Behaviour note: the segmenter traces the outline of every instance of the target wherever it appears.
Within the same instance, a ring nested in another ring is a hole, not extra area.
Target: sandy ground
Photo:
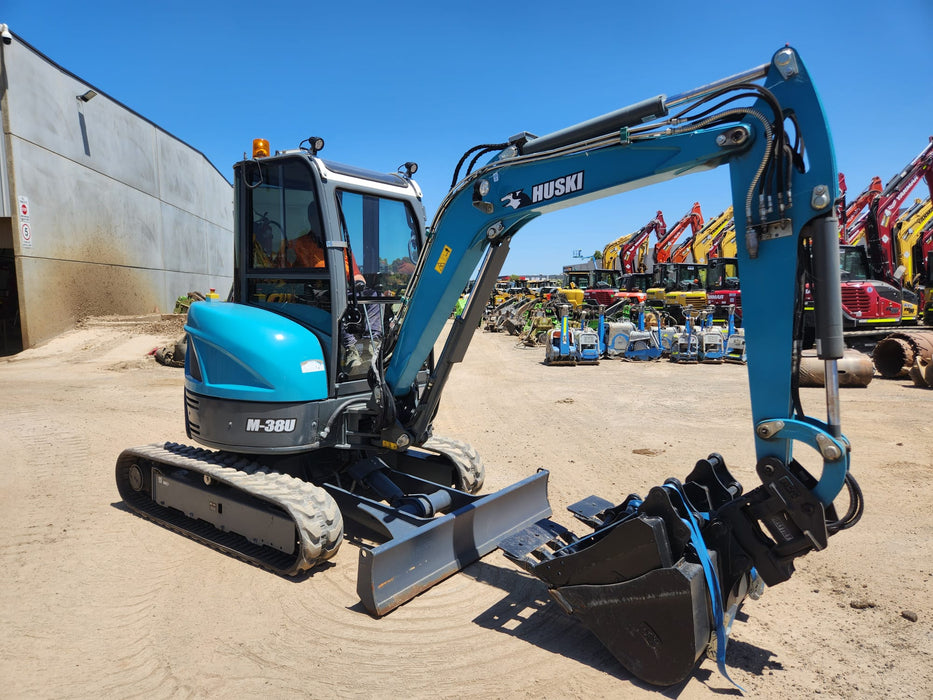
[[[186,441],[182,410],[182,371],[157,364],[146,352],[177,338],[177,323],[108,319],[95,321],[42,347],[0,361],[2,464],[0,475],[0,696],[5,698],[130,697],[496,698],[713,697],[738,693],[707,659],[685,683],[659,691],[634,680],[591,634],[551,602],[542,586],[495,552],[378,621],[361,610],[355,592],[357,548],[345,543],[330,566],[295,580],[277,577],[160,528],[124,510],[113,481],[114,460],[124,447],[168,440]],[[843,423],[854,448],[853,471],[864,489],[867,507],[861,524],[832,538],[828,550],[799,559],[795,577],[745,605],[733,629],[727,657],[730,676],[756,698],[930,698],[933,686],[933,464],[933,394],[904,381],[875,379],[866,389],[843,389]],[[464,363],[455,370],[436,422],[436,433],[468,440],[484,455],[487,492],[508,485],[542,467],[550,469],[550,497],[556,520],[581,532],[564,507],[592,493],[617,501],[634,491],[643,493],[669,476],[683,477],[697,460],[718,451],[747,489],[756,485],[745,372],[741,366],[692,366],[604,361],[599,367],[544,367],[543,350],[519,348],[509,336],[478,333]],[[804,405],[814,417],[825,413],[822,389],[804,389]],[[812,454],[798,458],[815,470]]]

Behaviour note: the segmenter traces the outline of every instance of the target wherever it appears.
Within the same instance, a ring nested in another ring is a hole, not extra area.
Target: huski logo
[[[582,191],[584,183],[584,170],[575,173],[534,185],[530,197],[521,190],[512,192],[501,199],[505,206],[515,209],[547,201],[557,197],[561,197],[576,192]]]
[[[515,209],[528,205],[532,203],[531,199],[525,194],[523,190],[519,190],[510,193],[501,199],[505,206]]]

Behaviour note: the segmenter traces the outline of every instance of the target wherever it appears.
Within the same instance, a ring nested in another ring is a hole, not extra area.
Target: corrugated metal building
[[[0,354],[10,354],[52,338],[90,315],[171,312],[178,296],[215,287],[223,297],[232,282],[232,188],[227,180],[201,153],[55,63],[13,33],[6,33],[0,47],[0,278]]]

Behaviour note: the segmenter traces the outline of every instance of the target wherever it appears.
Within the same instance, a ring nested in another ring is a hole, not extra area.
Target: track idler
[[[743,496],[741,485],[731,477],[720,455],[700,461],[683,483],[673,479],[653,488],[644,499],[633,494],[617,506],[594,495],[568,508],[577,518],[594,528],[591,534],[581,537],[548,519],[499,543],[507,558],[546,583],[550,596],[568,613],[578,618],[634,676],[654,685],[672,685],[689,677],[703,653],[716,657],[723,674],[727,634],[739,606],[747,596],[760,594],[764,583],[775,584],[791,576],[793,558],[826,544],[825,510],[808,489],[810,476],[796,466],[789,470],[772,463],[758,465],[765,484]],[[768,573],[760,577],[759,567]]]

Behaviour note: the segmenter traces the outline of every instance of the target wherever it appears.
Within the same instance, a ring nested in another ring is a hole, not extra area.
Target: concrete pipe
[[[883,378],[893,379],[907,376],[918,358],[929,362],[933,356],[933,331],[922,330],[896,331],[878,342],[872,354],[872,358],[876,369]]]
[[[874,374],[871,358],[867,355],[857,351],[849,349],[844,351],[844,356],[836,362],[840,388],[849,387],[866,387],[872,380]],[[799,387],[823,387],[825,383],[825,362],[817,357],[815,351],[805,351],[801,357],[799,375]]]
[[[933,388],[933,361],[927,360],[917,357],[914,364],[910,370],[909,375],[915,386],[922,388]]]

